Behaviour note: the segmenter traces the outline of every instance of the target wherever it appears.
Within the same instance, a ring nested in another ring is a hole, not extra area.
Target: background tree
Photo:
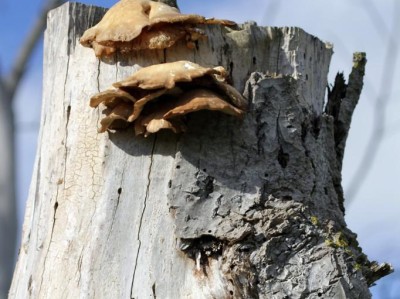
[[[48,0],[38,18],[36,23],[29,34],[21,47],[20,51],[9,73],[1,75],[0,80],[0,187],[0,240],[2,240],[0,244],[0,298],[6,298],[14,267],[14,258],[16,254],[17,230],[17,222],[16,183],[15,175],[16,169],[15,164],[15,120],[13,107],[14,97],[22,78],[26,72],[28,63],[34,49],[46,25],[46,20],[47,12],[64,2],[60,0]]]

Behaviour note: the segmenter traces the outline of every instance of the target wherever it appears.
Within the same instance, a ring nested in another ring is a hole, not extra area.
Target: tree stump
[[[188,50],[183,43],[163,51],[142,51],[129,56],[117,55],[111,61],[103,62],[96,59],[92,50],[81,46],[78,41],[84,31],[99,21],[106,9],[68,2],[49,14],[45,40],[43,105],[39,146],[24,223],[22,244],[9,298],[329,298],[370,298],[368,285],[383,275],[382,268],[368,261],[358,246],[355,235],[347,229],[344,219],[340,181],[341,157],[337,154],[334,117],[324,112],[324,100],[329,64],[332,53],[331,46],[297,28],[258,27],[255,23],[247,23],[232,29],[210,25],[204,26],[209,39],[198,43],[195,50]],[[97,129],[101,111],[88,107],[89,98],[144,66],[177,60],[189,60],[205,66],[223,65],[230,73],[233,85],[249,99],[249,110],[243,121],[213,112],[201,112],[187,117],[188,133],[178,135],[165,131],[146,138],[134,136],[133,130],[98,134]],[[361,54],[352,71],[358,75],[357,87],[362,85],[365,57]],[[360,89],[348,101],[357,103]]]

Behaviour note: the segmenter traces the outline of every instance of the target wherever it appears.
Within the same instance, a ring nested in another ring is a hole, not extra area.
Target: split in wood
[[[196,26],[200,24],[216,24],[228,26],[232,26],[236,23],[227,20],[207,19],[203,16],[192,14],[181,14],[177,8],[169,6],[163,3],[147,0],[121,0],[111,7],[99,23],[85,32],[79,42],[84,46],[93,48],[97,57],[101,57],[110,55],[117,51],[124,52],[128,52],[145,49],[163,49],[168,48],[175,44],[178,40],[186,40],[188,48],[194,48],[194,42],[206,36],[203,30]]]
[[[104,132],[111,129],[116,130],[127,128],[133,122],[136,135],[142,135],[147,136],[162,129],[169,129],[176,133],[184,132],[186,128],[183,119],[184,115],[201,110],[214,110],[240,118],[242,117],[247,106],[247,100],[233,87],[226,83],[227,73],[223,67],[207,68],[188,61],[176,61],[178,62],[167,63],[151,66],[141,69],[128,78],[120,82],[114,83],[112,88],[94,95],[90,102],[90,107],[98,107],[102,102],[107,108],[103,111],[106,115],[100,122],[101,126],[98,132]]]

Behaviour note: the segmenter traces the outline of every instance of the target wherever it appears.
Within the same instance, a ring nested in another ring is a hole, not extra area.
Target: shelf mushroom
[[[128,52],[145,49],[163,49],[168,48],[175,44],[178,40],[186,40],[187,45],[190,49],[194,47],[194,42],[205,36],[204,31],[197,27],[198,24],[217,24],[229,26],[235,25],[235,23],[227,20],[207,19],[203,16],[192,14],[181,14],[178,9],[163,3],[147,0],[121,0],[108,10],[101,21],[96,25],[86,30],[79,42],[84,46],[93,48],[97,57],[109,56],[117,51],[124,52]]]
[[[100,122],[99,132],[104,132],[111,129],[120,129],[128,127],[130,123],[134,123],[135,134],[147,136],[162,129],[169,129],[176,133],[185,131],[186,127],[182,118],[186,114],[202,110],[214,110],[240,118],[244,115],[247,105],[247,100],[233,87],[226,83],[227,73],[223,67],[208,68],[188,61],[178,61],[169,63],[154,65],[141,69],[123,81],[114,83],[112,88],[94,95],[90,102],[90,107],[96,107],[102,104],[107,108],[103,111],[106,115]]]

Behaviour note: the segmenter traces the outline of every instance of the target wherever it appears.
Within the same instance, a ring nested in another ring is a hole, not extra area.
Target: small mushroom
[[[178,62],[166,63],[142,68],[124,81],[114,83],[113,87],[92,97],[90,103],[91,107],[97,107],[101,102],[108,108],[103,112],[107,115],[101,122],[100,132],[110,129],[117,129],[123,127],[121,123],[134,123],[136,135],[155,133],[162,129],[169,129],[177,133],[187,130],[181,117],[187,114],[201,110],[213,110],[241,118],[246,110],[247,102],[237,90],[225,82],[227,73],[223,67],[207,68],[188,61],[176,61]]]
[[[162,89],[154,92],[152,92],[143,97],[134,104],[132,113],[131,114],[128,119],[129,123],[133,121],[139,116],[145,105],[147,103],[152,100],[159,98],[161,95],[165,94],[167,90],[166,89]]]
[[[172,46],[179,40],[186,39],[188,47],[193,47],[194,42],[205,36],[205,32],[195,26],[199,24],[217,24],[229,26],[235,25],[235,23],[227,20],[207,19],[201,16],[192,14],[181,14],[177,8],[172,7],[160,2],[156,2],[148,0],[121,0],[108,10],[101,21],[96,25],[88,29],[80,39],[80,43],[84,46],[93,48],[97,57],[109,56],[118,50],[122,52],[127,52],[144,49],[164,49]]]
[[[122,101],[135,103],[137,101],[132,95],[125,91],[120,89],[111,88],[103,92],[101,92],[93,96],[90,101],[90,107],[96,108],[100,103],[102,103],[108,107],[114,107],[119,103]]]
[[[124,102],[117,104],[113,109],[107,108],[112,111],[111,112],[110,111],[106,117],[105,117],[100,121],[101,127],[98,131],[100,133],[107,131],[109,129],[123,129],[127,127],[128,125],[128,118],[131,113],[132,109],[132,105],[128,103]]]
[[[175,103],[174,98],[168,98],[159,103],[155,103],[148,109],[139,117],[135,120],[134,125],[135,131],[135,135],[141,135],[143,134],[146,138],[150,133],[155,133],[162,129],[170,129],[175,133],[186,132],[186,127],[179,116],[168,120],[164,118],[165,114],[175,107]]]

